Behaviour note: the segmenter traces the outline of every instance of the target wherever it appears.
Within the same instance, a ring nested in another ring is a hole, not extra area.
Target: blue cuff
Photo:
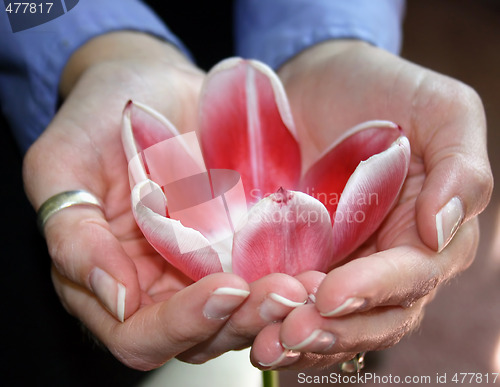
[[[405,3],[404,0],[274,0],[267,1],[257,0],[238,0],[235,9],[235,38],[237,54],[241,57],[259,59],[276,69],[285,62],[303,50],[317,43],[330,39],[351,38],[365,41],[394,53],[399,53],[401,42],[401,29]]]
[[[0,105],[19,144],[24,152],[36,140],[53,118],[57,108],[59,80],[65,65],[72,53],[90,39],[104,33],[119,30],[136,30],[151,34],[173,43],[189,56],[189,54],[177,37],[173,35],[153,11],[139,0],[82,0],[72,9],[65,14],[49,22],[30,29],[14,33],[10,30],[6,9],[0,9]]]

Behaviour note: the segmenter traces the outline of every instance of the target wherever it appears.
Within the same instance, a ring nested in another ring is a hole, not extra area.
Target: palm
[[[427,86],[435,86],[437,81],[446,86],[444,77],[432,79],[434,75],[428,71],[388,54],[374,49],[364,47],[360,52],[352,50],[336,56],[326,56],[315,62],[302,75],[286,76],[284,80],[294,116],[302,138],[302,145],[306,152],[306,160],[312,160],[348,129],[362,122],[375,119],[389,120],[401,125],[405,134],[409,137],[412,150],[409,173],[401,193],[400,200],[373,238],[353,255],[365,255],[399,245],[404,242],[416,246],[422,244],[415,226],[415,202],[424,182],[429,154],[428,143],[435,134],[432,129],[452,125],[447,121],[447,114],[437,115],[431,110],[433,105],[426,104],[435,91]]]
[[[127,100],[120,98],[114,98],[112,105],[99,105],[104,101],[88,100],[97,107],[101,106],[102,116],[108,118],[110,122],[104,122],[101,128],[88,129],[98,136],[93,142],[101,145],[103,152],[97,151],[101,156],[103,168],[102,178],[107,181],[104,185],[107,189],[103,196],[105,200],[106,216],[111,232],[120,243],[126,253],[134,263],[142,292],[141,305],[149,304],[155,301],[164,300],[174,293],[192,282],[186,277],[166,262],[149,244],[137,226],[131,209],[130,190],[127,165],[123,150],[121,139],[121,114]],[[196,117],[197,100],[192,100],[182,108],[183,115],[174,115],[184,130],[192,129],[192,117]],[[165,105],[162,110],[168,112],[176,109],[176,106],[169,106],[167,93],[162,90],[157,93],[152,92],[152,95],[165,95]],[[129,95],[128,98],[140,98],[149,96],[137,96]],[[115,90],[116,96],[120,95],[120,90]],[[173,115],[165,113],[169,118]],[[109,127],[114,127],[110,132]]]
[[[156,300],[163,299],[186,285],[190,282],[158,255],[145,239],[136,225],[131,208],[127,165],[121,139],[121,119],[123,110],[128,100],[133,99],[148,103],[154,98],[152,105],[174,120],[178,127],[185,130],[192,130],[195,123],[198,89],[202,79],[202,74],[190,74],[184,78],[170,74],[162,69],[154,69],[149,78],[137,75],[133,68],[120,67],[120,72],[113,66],[100,68],[96,78],[92,72],[85,75],[75,87],[51,125],[36,144],[31,153],[47,156],[34,162],[53,179],[65,180],[77,188],[85,188],[100,198],[104,205],[106,220],[100,223],[107,235],[96,234],[94,238],[104,238],[118,248],[122,248],[134,264],[142,294],[140,298],[141,306]],[[39,190],[39,185],[47,185],[36,178],[26,182],[28,192]],[[102,241],[89,241],[90,245],[103,245]],[[160,107],[156,98],[157,94],[163,96]],[[180,100],[186,104],[179,110]],[[176,88],[183,91],[175,93]],[[49,248],[52,241],[48,238]]]

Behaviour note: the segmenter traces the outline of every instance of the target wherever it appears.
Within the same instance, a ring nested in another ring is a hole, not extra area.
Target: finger
[[[337,317],[359,311],[365,311],[381,305],[407,307],[431,291],[440,283],[450,278],[468,266],[474,257],[478,241],[478,232],[477,219],[465,224],[460,230],[453,242],[439,254],[423,246],[413,246],[397,240],[399,246],[370,256],[353,260],[340,267],[333,270],[326,276],[316,294],[316,308],[324,317]]]
[[[83,322],[110,351],[122,362],[130,367],[143,370],[153,369],[180,353],[210,338],[225,324],[231,313],[241,305],[249,294],[248,284],[237,276],[226,273],[219,273],[208,276],[176,293],[166,301],[150,304],[141,308],[123,323],[119,322],[108,313],[90,292],[72,283],[53,269],[53,277],[57,292],[70,312]]]
[[[319,315],[313,305],[306,305],[291,312],[282,324],[280,336],[283,347],[291,351],[310,352],[322,354],[349,353],[355,353],[364,351],[384,349],[394,345],[405,335],[416,327],[422,317],[422,307],[426,303],[426,299],[421,299],[410,308],[394,307],[380,307],[365,313],[359,313],[337,318],[325,318]]]
[[[326,274],[321,272],[315,271],[307,271],[296,276],[295,278],[302,283],[308,294],[308,302],[312,303],[316,303],[316,294],[320,286],[326,275]]]
[[[292,310],[298,306],[303,305],[307,300],[308,294],[300,282],[292,277],[279,273],[275,273],[262,278],[250,284],[250,295],[243,305],[233,314],[227,323],[210,342],[202,344],[177,357],[182,360],[197,363],[206,361],[234,348],[243,348],[251,344],[259,331],[270,323],[281,320]]]
[[[74,206],[63,210],[53,215],[46,223],[45,234],[50,254],[59,273],[67,278],[72,282],[94,293],[102,303],[118,320],[123,321],[133,313],[139,307],[141,294],[135,265],[123,249],[120,243],[110,231],[109,226],[100,210],[95,208],[80,206]]]
[[[296,351],[286,350],[281,344],[279,337],[281,323],[274,323],[263,328],[256,338],[252,346],[250,359],[254,366],[263,369],[275,369],[282,367],[290,366],[299,360],[301,353]]]
[[[421,109],[414,125],[417,131],[426,133],[416,140],[415,150],[422,158],[427,176],[416,203],[417,224],[420,235],[425,244],[436,251],[441,251],[449,242],[460,225],[482,212],[488,203],[492,192],[493,180],[486,149],[486,125],[483,108],[479,97],[472,89],[458,82],[441,78],[438,94],[425,80],[416,98],[416,110]],[[436,125],[438,121],[440,127],[429,127],[429,123]],[[424,144],[423,149],[419,149],[420,142]],[[434,78],[429,77],[430,82]]]
[[[304,353],[285,349],[282,345],[280,339],[280,332],[282,323],[277,323],[267,326],[258,334],[252,346],[250,358],[253,365],[258,368],[265,370],[272,369],[289,369],[287,370],[313,368],[322,368],[343,362],[352,359],[356,353],[338,353],[331,355],[321,355],[310,353]]]

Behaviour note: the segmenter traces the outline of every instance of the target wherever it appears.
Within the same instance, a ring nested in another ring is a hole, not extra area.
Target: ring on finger
[[[85,190],[74,190],[70,191],[66,191],[55,195],[46,200],[40,207],[37,213],[37,221],[38,227],[43,236],[44,232],[44,228],[49,218],[58,212],[66,208],[73,206],[79,206],[83,205],[88,206],[93,206],[98,208],[103,212],[104,212],[102,204],[97,198],[97,197]]]
[[[341,364],[341,370],[344,372],[350,373],[359,372],[364,368],[365,364],[365,358],[366,352],[362,352],[357,355],[352,359]]]

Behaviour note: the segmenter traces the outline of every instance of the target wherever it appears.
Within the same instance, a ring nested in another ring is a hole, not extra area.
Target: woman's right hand
[[[195,130],[198,118],[198,96],[205,75],[172,46],[147,35],[131,32],[117,32],[98,37],[86,44],[73,55],[66,67],[61,84],[64,103],[49,126],[27,153],[24,162],[24,179],[27,195],[36,210],[53,195],[69,190],[84,189],[95,195],[103,205],[103,212],[94,207],[76,206],[62,210],[48,219],[44,230],[53,265],[52,276],[56,290],[65,308],[76,317],[125,365],[143,370],[155,368],[176,355],[188,362],[202,362],[230,350],[247,346],[270,319],[283,318],[292,308],[274,302],[270,297],[272,292],[299,303],[304,302],[308,294],[296,279],[282,275],[272,275],[250,285],[235,275],[227,273],[214,274],[194,283],[165,261],[148,243],[137,226],[132,213],[127,164],[121,140],[121,122],[123,109],[129,99],[147,104],[165,115],[183,132]],[[267,301],[268,313],[261,313],[260,305]]]

